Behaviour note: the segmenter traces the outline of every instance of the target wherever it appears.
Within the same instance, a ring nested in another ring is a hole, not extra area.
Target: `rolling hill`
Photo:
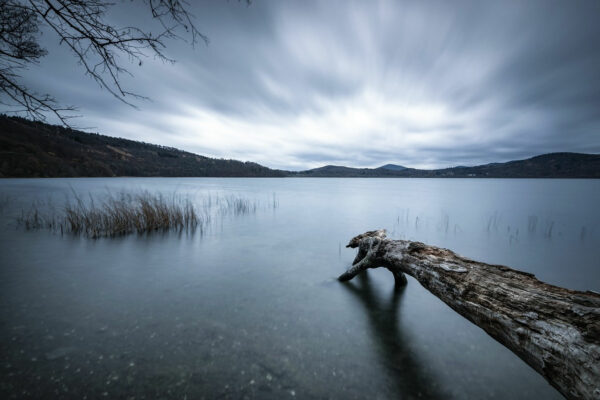
[[[536,156],[528,159],[468,167],[463,166],[450,168],[429,170],[409,168],[400,169],[366,168],[353,168],[337,166],[326,166],[296,173],[296,176],[315,177],[387,177],[440,178],[600,178],[600,154],[565,153],[552,153]]]
[[[528,159],[468,167],[464,166],[430,170],[408,168],[393,164],[387,164],[377,168],[357,168],[329,165],[323,167],[297,172],[271,169],[253,162],[211,158],[168,147],[84,132],[16,117],[0,116],[0,177],[97,177],[130,176],[149,177],[153,176],[174,177],[320,177],[453,178],[600,178],[600,154],[553,153],[536,156]]]

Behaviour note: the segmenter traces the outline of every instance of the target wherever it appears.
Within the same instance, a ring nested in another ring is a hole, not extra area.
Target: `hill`
[[[410,168],[396,169],[389,169],[381,167],[373,169],[367,168],[352,168],[340,166],[329,166],[298,172],[294,176],[315,177],[407,177],[430,178],[600,178],[600,155],[594,154],[570,153],[550,153],[523,160],[511,161],[503,163],[493,163],[484,165],[469,167],[462,166],[442,169],[427,170]]]
[[[398,171],[402,170],[407,169],[406,167],[398,165],[392,164],[386,164],[382,166],[377,168],[379,170],[383,170],[381,169],[388,170]]]
[[[290,172],[290,176],[303,177],[398,177],[399,169],[390,169],[381,167],[373,169],[374,168],[355,168],[342,166],[329,165],[308,170],[295,172]]]
[[[287,175],[284,171],[273,170],[255,163],[210,158],[172,148],[124,139],[89,133],[19,118],[0,115],[0,177],[79,177],[122,176],[207,177],[278,177]]]
[[[428,170],[409,168],[393,164],[387,164],[377,168],[357,168],[329,165],[323,167],[297,172],[274,170],[252,162],[210,158],[169,147],[84,132],[20,118],[0,115],[0,177],[110,177],[114,176],[213,177],[387,177],[450,178],[600,178],[600,154],[552,153],[521,160],[467,167],[463,166],[441,169]]]

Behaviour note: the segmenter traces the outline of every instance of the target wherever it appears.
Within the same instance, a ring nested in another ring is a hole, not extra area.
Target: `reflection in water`
[[[365,271],[355,278],[355,280],[342,285],[358,299],[360,304],[364,306],[372,331],[372,336],[383,365],[390,371],[390,375],[396,384],[396,390],[399,398],[422,398],[435,399],[447,397],[441,395],[436,383],[438,380],[428,372],[426,368],[411,349],[409,337],[402,331],[399,321],[400,302],[405,290],[406,286],[395,286],[390,298],[387,302],[381,299]],[[361,284],[356,284],[357,279]]]
[[[559,394],[520,359],[416,284],[406,288],[407,299],[380,286],[377,273],[370,272],[371,282],[358,279],[333,291],[315,283],[339,274],[352,260],[353,253],[343,249],[343,241],[372,228],[395,228],[395,237],[431,243],[482,261],[515,266],[554,284],[584,290],[600,288],[597,250],[600,243],[599,180],[296,179],[102,178],[94,179],[33,179],[0,181],[0,398],[84,398],[209,398],[340,399],[449,398],[561,399]],[[73,190],[95,196],[123,191],[177,194],[192,199],[202,212],[205,198],[212,210],[211,225],[204,235],[188,236],[185,231],[94,240],[15,228],[15,219],[37,199],[63,199]],[[217,203],[217,199],[255,198],[260,208],[238,219],[235,209],[247,209],[233,200]],[[538,216],[536,233],[528,234],[528,216]],[[543,235],[547,220],[553,228],[551,239]],[[220,205],[232,204],[231,213],[224,216]],[[493,219],[488,235],[487,222],[496,212],[496,232]],[[385,284],[391,285],[391,276],[382,269]]]

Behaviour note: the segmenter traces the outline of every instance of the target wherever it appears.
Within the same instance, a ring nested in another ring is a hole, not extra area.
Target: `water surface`
[[[580,290],[600,290],[600,212],[600,180],[361,179],[211,179],[113,178],[109,179],[53,179],[1,180],[0,275],[0,397],[5,398],[222,398],[431,398],[514,399],[562,398],[546,381],[510,352],[409,278],[409,285],[400,292],[393,292],[393,279],[386,270],[374,270],[346,285],[334,279],[350,265],[356,251],[343,247],[351,237],[370,229],[387,228],[390,236],[442,246],[481,261],[504,264],[533,273],[545,282]],[[16,226],[15,216],[34,201],[49,200],[58,207],[69,192],[98,195],[122,190],[176,193],[195,199],[232,195],[250,199],[259,205],[254,213],[215,217],[203,235],[169,233],[94,240],[45,231],[26,231]]]

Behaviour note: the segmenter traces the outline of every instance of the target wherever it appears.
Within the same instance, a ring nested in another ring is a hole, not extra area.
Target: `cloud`
[[[391,162],[413,167],[441,167],[503,161],[554,151],[600,152],[600,47],[600,2],[518,1],[487,3],[476,1],[445,2],[379,1],[369,2],[351,1],[253,2],[251,6],[234,2],[194,2],[199,28],[211,38],[211,44],[193,49],[181,42],[171,43],[168,54],[179,61],[173,66],[149,59],[142,68],[132,66],[135,77],[124,79],[130,89],[152,98],[152,102],[141,102],[139,111],[118,102],[83,75],[64,50],[47,38],[43,39],[51,55],[25,77],[29,83],[53,94],[66,103],[80,105],[83,118],[77,124],[96,127],[101,133],[173,146],[211,156],[254,161],[275,168],[301,169],[330,164],[373,167]]]

